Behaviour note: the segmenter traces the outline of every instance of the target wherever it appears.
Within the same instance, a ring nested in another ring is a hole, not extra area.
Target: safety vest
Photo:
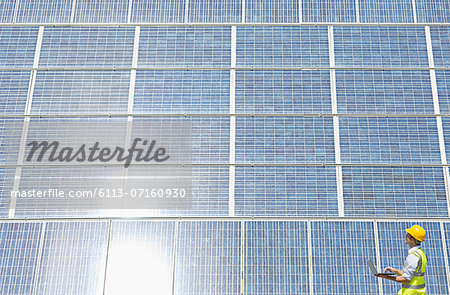
[[[402,284],[402,289],[396,295],[426,295],[425,276],[424,278],[427,261],[427,257],[423,250],[420,248],[408,255],[414,255],[419,258],[418,265],[409,284]]]

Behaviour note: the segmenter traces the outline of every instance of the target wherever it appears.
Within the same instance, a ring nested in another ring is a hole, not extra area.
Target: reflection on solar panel
[[[131,22],[143,22],[166,23],[183,23],[185,14],[185,0],[154,0],[150,1],[144,0],[132,0],[132,9]]]
[[[329,67],[328,38],[328,32],[326,27],[238,27],[236,44],[237,66],[242,67]]]
[[[138,65],[142,67],[162,67],[166,68],[175,67],[229,67],[231,62],[230,58],[231,46],[231,29],[224,27],[143,27],[141,30]]]
[[[189,0],[189,22],[200,23],[236,23],[241,22],[242,18],[242,13],[241,9],[242,1],[240,0]]]
[[[30,79],[30,72],[0,72],[0,114],[24,114],[28,90]]]
[[[50,1],[44,0],[19,0],[18,3],[18,8],[16,20],[16,23],[69,23],[72,9],[72,0],[54,0]]]
[[[85,23],[127,23],[129,0],[98,0],[94,1],[88,0],[76,0],[76,5],[74,22]]]
[[[0,4],[0,23],[12,23],[14,19],[14,14],[16,1],[1,1]]]
[[[425,36],[425,31],[423,27],[338,27],[334,27],[335,57],[336,66],[361,67],[428,67],[428,63]]]
[[[313,279],[313,294],[320,294],[341,294],[378,294],[378,286],[376,278],[374,278],[368,269],[366,262],[367,258],[375,261],[375,251],[374,230],[372,222],[315,221],[311,221],[311,232]]]
[[[423,222],[418,223],[426,230],[426,241],[421,245],[428,258],[426,273],[426,286],[428,294],[448,294],[447,281],[445,270],[445,265],[440,227],[440,223]],[[408,228],[416,223],[398,222],[378,222],[378,230],[380,254],[382,268],[389,266],[399,269],[401,269],[408,253],[408,246],[404,242],[405,233],[404,229]],[[401,287],[401,285],[383,279],[383,290],[384,294],[395,294]]]
[[[173,256],[175,237],[175,222],[157,222],[137,221],[123,222],[120,221],[112,223],[111,235],[109,247],[105,293],[110,294],[142,294],[147,293],[151,290],[155,294],[172,294],[173,264]]]
[[[227,222],[209,221],[184,221],[179,223],[178,236],[176,248],[175,275],[175,285],[174,294],[240,294],[240,274],[241,264],[240,260],[241,246],[241,239],[240,222],[234,221]]]
[[[129,71],[111,72],[85,71],[71,71],[57,72],[48,71],[37,73],[31,109],[31,114],[88,114],[101,113],[105,114],[120,113],[127,113],[130,75]]]
[[[306,222],[267,221],[267,222],[255,221],[257,222],[245,222],[244,235],[244,287],[245,285],[244,294],[309,294],[308,260],[307,241],[305,238],[307,230]]]
[[[433,54],[435,67],[450,67],[450,29],[447,27],[431,27],[430,30]]]
[[[347,216],[406,217],[448,217],[447,200],[445,188],[445,182],[442,168],[421,168],[417,167],[411,168],[402,167],[394,168],[368,167],[343,167],[342,172],[345,215]]]
[[[46,28],[44,31],[39,67],[100,67],[130,67],[131,65],[134,41],[134,28],[70,27],[58,27],[54,28]]]
[[[235,210],[237,216],[338,216],[338,210],[336,180],[336,171],[334,167],[236,167]]]
[[[397,118],[393,117],[387,118],[364,118],[340,118],[340,137],[342,162],[347,163],[380,163],[441,164],[436,123],[436,119],[432,118]]]
[[[302,0],[303,22],[309,22],[313,23],[318,22],[356,22],[356,16],[355,1],[347,0],[319,0],[321,1],[313,0]]]
[[[108,235],[108,222],[50,222],[46,224],[44,240],[37,284],[36,289],[36,294],[98,294],[102,293],[104,276],[106,261],[106,251]]]
[[[254,118],[237,118],[236,123],[236,162],[242,163],[325,163],[334,162],[333,122],[331,118],[323,118],[315,117],[311,118],[295,117],[256,117]]]
[[[384,0],[359,0],[360,16],[361,22],[366,23],[414,23],[413,12],[413,2],[405,0],[396,1]]]
[[[264,22],[273,23],[295,23],[299,22],[299,10],[298,6],[299,2],[295,0],[253,0],[251,1],[245,1],[245,7],[246,15],[245,22],[250,23],[260,23]]]
[[[331,102],[330,73],[327,71],[237,71],[236,76],[236,112],[249,114],[258,113],[275,113],[279,114],[304,113],[314,113],[318,114],[325,113],[331,113]]]
[[[230,89],[230,75],[228,71],[137,71],[133,108],[133,112],[137,114],[150,113],[176,113],[181,114],[188,113],[200,113],[204,114],[211,113],[229,113]]]
[[[450,73],[447,71],[436,71],[436,79],[438,95],[439,99],[440,113],[445,114],[450,114]]]
[[[430,114],[434,113],[433,101],[430,78],[429,72],[423,71],[336,71],[336,87],[338,107],[338,111],[342,113],[348,113],[371,114],[375,113],[382,114],[388,113],[403,114]]]
[[[33,64],[38,33],[38,28],[24,28],[4,27],[0,27],[0,67],[5,68],[13,68],[32,67]]]
[[[422,22],[439,23],[450,23],[450,3],[445,0],[415,0],[417,11],[417,20],[420,24]]]

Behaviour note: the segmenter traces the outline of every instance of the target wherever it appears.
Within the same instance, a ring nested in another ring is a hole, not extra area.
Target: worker
[[[403,288],[396,295],[419,295],[426,294],[425,277],[425,273],[427,262],[427,256],[421,248],[421,242],[425,241],[426,232],[420,225],[414,225],[410,228],[405,229],[406,233],[405,242],[410,248],[402,270],[395,269],[391,267],[386,267],[383,272],[392,272],[396,274],[396,277],[382,274],[376,275],[379,277],[401,283]]]

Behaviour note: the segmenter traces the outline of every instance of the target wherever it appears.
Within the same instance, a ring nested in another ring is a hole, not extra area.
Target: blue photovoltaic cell
[[[389,117],[359,117],[361,118],[340,118],[340,140],[342,163],[367,163],[436,164],[441,164],[436,118],[405,117],[403,118]]]
[[[16,169],[10,168],[0,168],[0,218],[8,218],[11,198],[11,191],[13,190],[14,180]],[[1,291],[1,286],[0,289]]]
[[[332,118],[310,117],[241,117],[236,119],[236,163],[332,163],[335,161],[333,123]]]
[[[65,71],[61,72],[43,71],[38,71],[36,79],[32,102],[31,114],[90,114],[101,113],[105,114],[118,113],[127,113],[129,91],[130,71],[101,72],[95,71]]]
[[[443,129],[444,140],[446,151],[447,160],[448,159],[450,159],[450,118],[448,117],[442,117],[442,121]]]
[[[46,0],[20,0],[19,3],[17,13],[16,23],[69,23],[71,15],[72,9],[72,2],[76,0],[54,0],[50,1]]]
[[[337,221],[333,222],[325,221],[311,221],[312,262],[313,272],[313,294],[359,294],[363,295],[372,294],[379,294],[377,279],[370,272],[366,263],[367,259],[375,261],[375,249],[374,230],[372,222],[361,222]]]
[[[230,75],[229,71],[201,71],[194,70],[190,71],[138,71],[136,77],[133,112],[137,114],[150,113],[177,113],[181,114],[186,113],[229,113],[230,89]]]
[[[237,47],[236,51],[238,67],[322,67],[329,67],[328,34],[327,27],[237,27]]]
[[[286,294],[309,294],[309,276],[307,240],[305,238],[307,230],[306,222],[270,221],[257,221],[253,222],[245,222],[244,237],[244,294],[277,294],[281,295]]]
[[[428,71],[355,71],[336,71],[336,89],[338,112],[342,113],[359,114],[371,114],[375,113],[380,114],[390,113],[397,114],[433,114],[434,112],[432,92],[431,88],[430,75]]]
[[[126,23],[128,16],[129,0],[98,0],[94,1],[90,0],[73,0],[77,2],[76,3],[74,22],[77,23]]]
[[[0,30],[0,67],[5,68],[9,67],[11,68],[32,67],[34,59],[37,40],[38,32],[38,28],[36,27],[31,28],[21,27],[2,27]]]
[[[1,1],[0,4],[0,23],[13,23],[14,18],[14,14],[16,1]]]
[[[431,40],[435,67],[441,67],[450,68],[450,27],[430,27]]]
[[[240,23],[242,20],[242,0],[190,0],[188,13],[190,23]]]
[[[275,113],[279,114],[296,113],[331,113],[331,100],[330,77],[329,71],[236,71],[236,78],[235,96],[236,102],[236,113]]]
[[[173,265],[175,238],[175,222],[171,221],[113,221],[112,225],[108,256],[107,273],[106,279],[105,294],[115,294],[119,295],[128,294],[142,294],[151,292],[155,294],[172,294]]]
[[[446,0],[415,0],[417,13],[417,21],[420,23],[429,23],[427,22],[436,23],[450,23],[450,2]]]
[[[345,216],[372,217],[449,217],[445,187],[445,182],[442,168],[398,167],[394,168],[372,167],[342,167],[343,194]]]
[[[441,114],[450,114],[450,72],[448,71],[435,71],[437,87],[439,103],[440,111]]]
[[[408,228],[417,223],[426,230],[426,239],[422,244],[422,248],[426,254],[428,259],[425,277],[426,283],[427,294],[449,294],[447,280],[445,270],[445,264],[441,233],[440,224],[436,222],[420,222],[416,223],[408,222],[378,222],[378,229],[379,243],[381,263],[380,269],[390,266],[397,269],[402,269],[405,260],[408,254],[409,246],[405,244],[405,237],[406,233],[404,229]],[[386,280],[382,280],[384,294],[395,294],[402,286],[398,283]]]
[[[303,22],[309,22],[313,23],[320,22],[356,22],[356,16],[355,1],[347,0],[302,0],[302,10],[303,14],[302,18]]]
[[[33,294],[36,269],[36,265],[38,260],[38,253],[42,224],[34,222],[18,223],[12,223],[2,222],[0,225],[0,294],[14,294],[29,295]]]
[[[231,62],[231,28],[221,27],[144,27],[141,29],[138,66],[144,67],[229,67]]]
[[[336,179],[336,169],[333,167],[236,167],[235,194],[235,208],[236,216],[337,216],[338,212]]]
[[[6,114],[10,115],[17,114],[24,114],[30,79],[30,72],[0,72],[0,114]]]
[[[154,0],[150,1],[146,0],[132,0],[132,9],[131,22],[139,22],[162,23],[183,23],[185,15],[185,0]]]
[[[336,66],[357,67],[429,67],[428,63],[426,42],[425,37],[425,31],[423,27],[334,27],[335,60]]]
[[[295,0],[254,0],[250,1],[245,1],[245,22],[250,23],[299,23],[299,6],[298,8],[299,1]]]
[[[61,67],[65,66],[72,67],[131,67],[134,42],[134,28],[104,27],[57,27],[53,28],[46,28],[44,33],[39,65],[41,67]]]
[[[109,222],[95,221],[97,222],[50,222],[46,224],[44,240],[42,252],[42,256],[36,289],[36,294],[101,294],[103,289],[107,250]]]
[[[175,267],[175,277],[174,294],[240,294],[241,286],[240,278],[241,264],[241,224],[237,221],[184,221],[179,223]]]
[[[413,2],[406,0],[359,0],[359,4],[360,22],[365,23],[414,23],[413,10]]]

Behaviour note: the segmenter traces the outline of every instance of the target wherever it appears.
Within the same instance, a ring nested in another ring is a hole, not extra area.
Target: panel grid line
[[[74,22],[75,15],[76,5],[77,0],[73,0],[72,5],[71,13],[70,18],[70,24],[73,24]]]
[[[15,5],[13,20],[14,25],[15,24],[17,19],[19,5],[19,1],[21,0],[16,0]]]
[[[104,273],[103,282],[103,292],[101,293],[105,294],[106,290],[106,286],[108,269],[108,264],[110,252],[111,235],[112,231],[112,220],[109,220],[108,228],[108,232],[106,250],[105,269]]]
[[[42,224],[40,236],[39,247],[37,259],[35,274],[33,290],[32,294],[35,295],[36,295],[38,283],[38,281],[40,273],[40,267],[42,259],[43,250],[44,244],[45,233],[47,222],[43,220]]]

